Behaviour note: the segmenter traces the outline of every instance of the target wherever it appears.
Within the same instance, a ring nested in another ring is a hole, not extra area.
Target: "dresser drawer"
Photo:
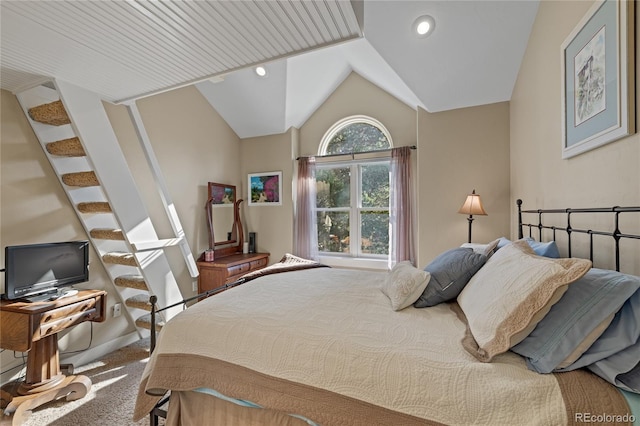
[[[251,269],[250,263],[249,262],[233,266],[228,268],[227,270],[228,272],[228,276],[231,277],[249,272]]]
[[[217,257],[212,262],[198,261],[197,264],[199,273],[198,282],[198,293],[202,293],[206,291],[212,290],[234,282],[244,275],[250,272],[261,269],[267,266],[269,262],[269,253],[247,253],[249,254],[236,253],[236,254]]]
[[[36,332],[39,338],[56,333],[80,322],[87,321],[98,320],[101,314],[98,304],[98,299],[92,298],[51,310],[43,314],[40,318],[39,334]]]
[[[267,266],[268,260],[268,258],[264,258],[253,261],[250,262],[250,271],[257,270],[255,269],[260,269]]]

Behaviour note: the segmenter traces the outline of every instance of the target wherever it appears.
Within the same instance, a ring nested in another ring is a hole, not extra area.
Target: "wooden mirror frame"
[[[222,255],[231,254],[242,250],[243,239],[243,228],[240,216],[239,207],[243,200],[241,199],[236,199],[236,187],[233,185],[222,184],[213,182],[208,182],[208,197],[205,207],[207,218],[207,225],[209,233],[209,248],[214,249],[217,255]],[[220,204],[229,204],[233,202],[233,222],[230,239],[216,242],[215,237],[212,215],[213,211],[213,205]],[[223,201],[225,197],[230,194],[228,202]],[[216,246],[227,246],[227,247],[216,249]]]

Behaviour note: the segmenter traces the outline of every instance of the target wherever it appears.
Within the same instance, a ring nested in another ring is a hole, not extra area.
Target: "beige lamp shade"
[[[480,195],[475,193],[475,189],[468,195],[464,203],[460,209],[459,209],[458,213],[462,214],[473,215],[487,215],[483,207],[481,202]]]

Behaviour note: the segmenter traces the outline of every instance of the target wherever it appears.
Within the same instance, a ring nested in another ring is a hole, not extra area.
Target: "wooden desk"
[[[85,321],[103,322],[106,318],[106,292],[101,290],[81,290],[76,295],[56,300],[32,303],[4,300],[0,301],[0,348],[23,352],[28,352],[26,378],[16,389],[0,391],[2,406],[6,415],[13,414],[13,425],[20,425],[31,410],[47,402],[66,396],[67,401],[83,398],[91,387],[91,380],[84,376],[65,376],[60,369],[57,333]]]

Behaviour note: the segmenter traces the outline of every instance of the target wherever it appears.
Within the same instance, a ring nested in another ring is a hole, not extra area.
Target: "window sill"
[[[321,256],[319,258],[320,262],[331,267],[354,269],[363,269],[381,271],[388,271],[388,259],[382,259],[360,258],[335,256]]]

